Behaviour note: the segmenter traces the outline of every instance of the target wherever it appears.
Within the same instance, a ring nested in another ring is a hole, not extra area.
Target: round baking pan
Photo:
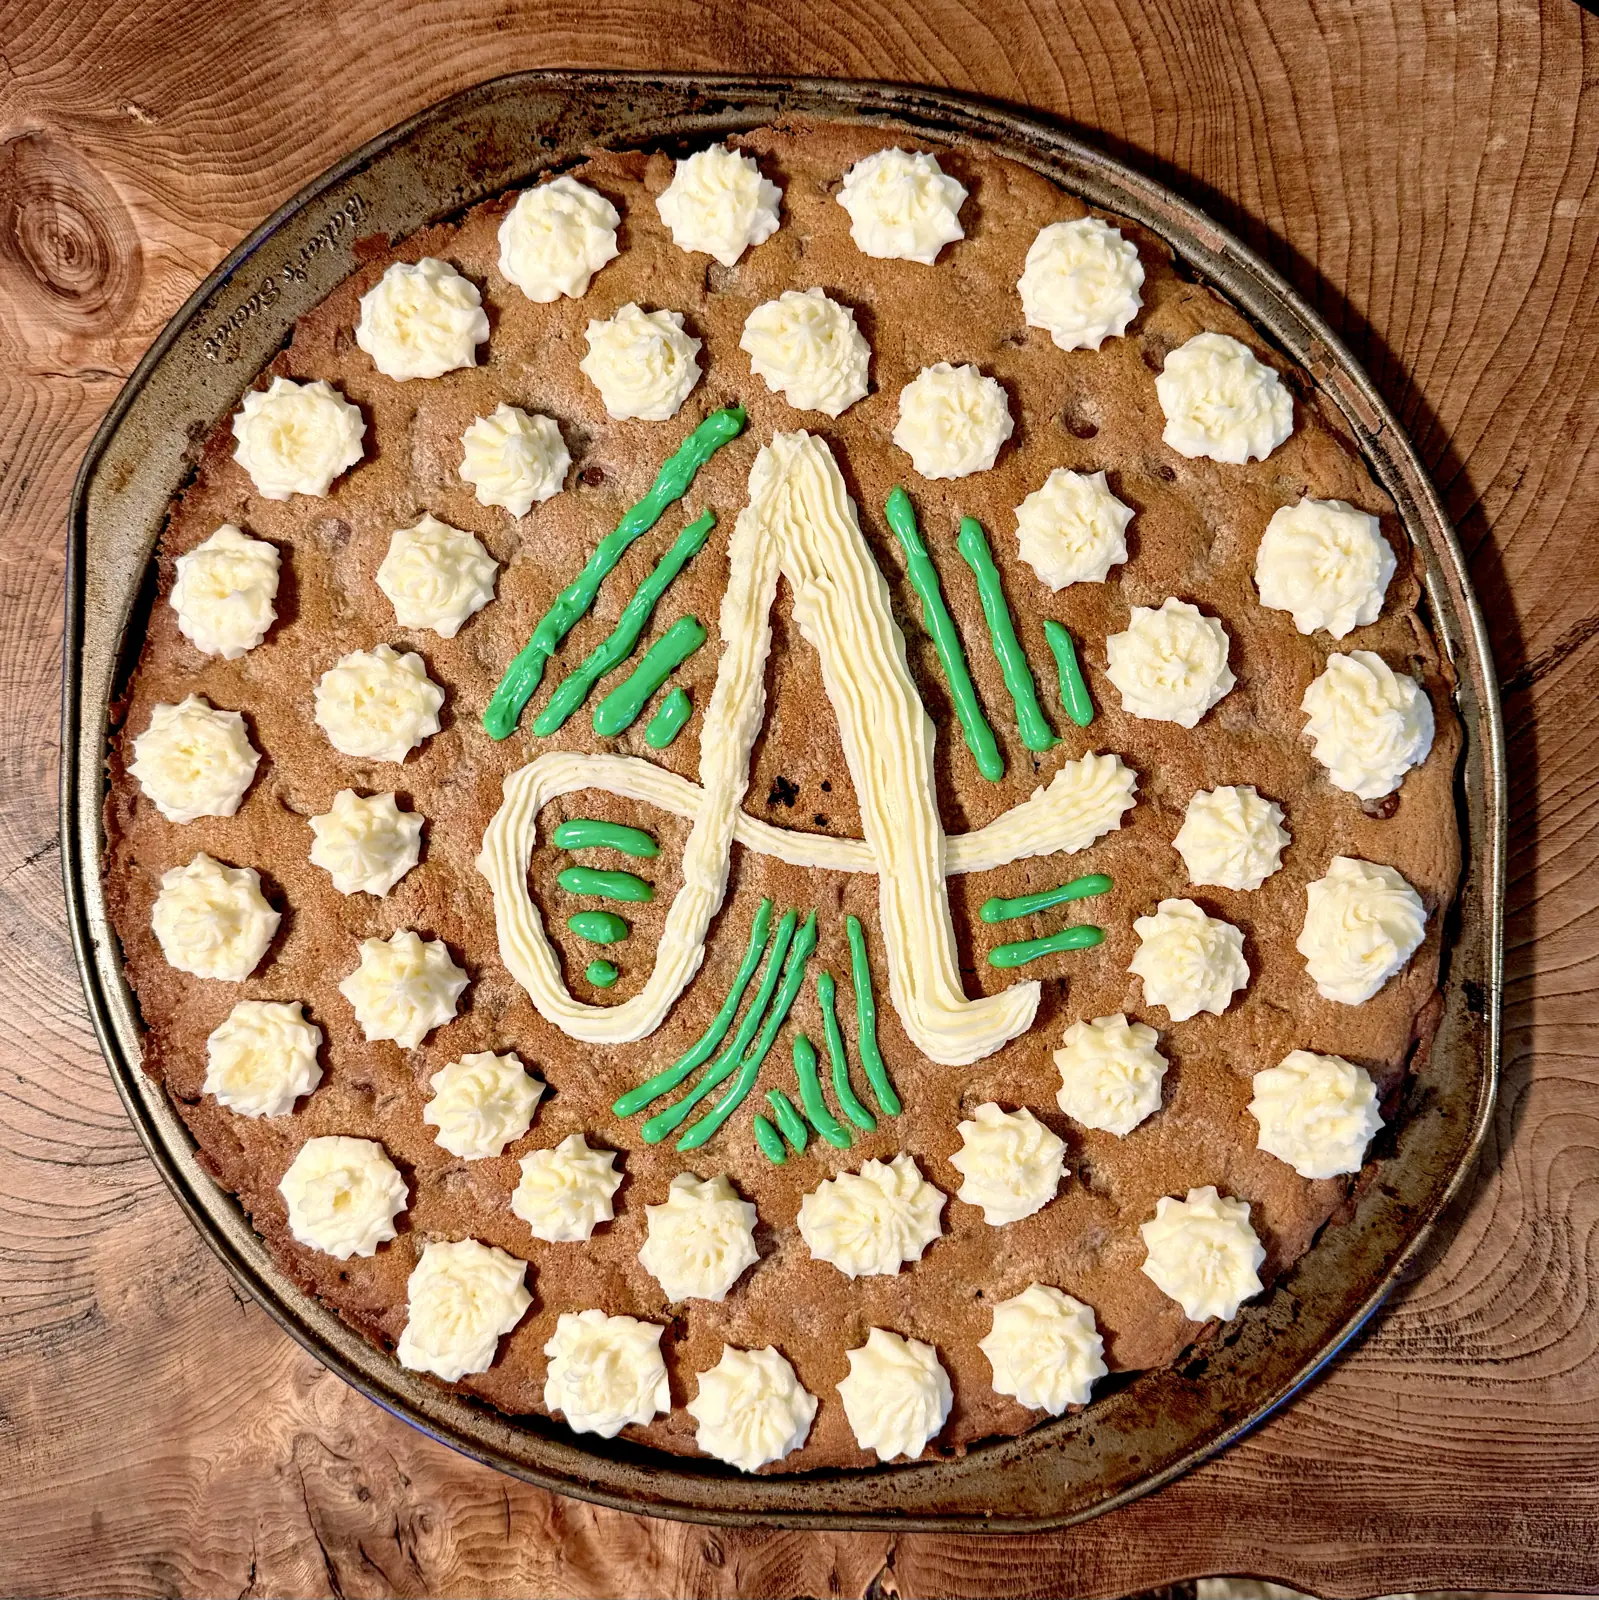
[[[813,81],[536,72],[498,79],[460,94],[370,142],[304,190],[242,243],[173,318],[114,403],[84,459],[70,510],[63,729],[62,840],[69,918],[91,1017],[129,1114],[175,1196],[238,1282],[305,1348],[378,1403],[463,1453],[550,1489],[634,1511],[712,1522],[850,1528],[1024,1531],[1077,1522],[1158,1486],[1227,1444],[1282,1404],[1354,1335],[1389,1290],[1463,1180],[1491,1117],[1498,1064],[1505,800],[1502,731],[1491,660],[1462,555],[1418,457],[1372,385],[1320,319],[1274,271],[1183,199],[1035,116],[946,93],[897,86]],[[1465,744],[1456,787],[1466,866],[1446,931],[1440,1024],[1427,1059],[1413,1062],[1400,1115],[1382,1138],[1344,1224],[1332,1226],[1272,1290],[1174,1368],[1115,1377],[1085,1410],[942,1462],[755,1478],[706,1462],[577,1435],[543,1418],[510,1418],[402,1369],[280,1272],[236,1202],[205,1174],[185,1126],[141,1062],[141,1024],[106,912],[100,869],[108,712],[136,657],[154,587],[153,550],[170,501],[192,471],[199,446],[311,308],[357,265],[356,241],[374,235],[396,239],[599,147],[680,149],[791,114],[881,126],[886,138],[982,147],[1035,169],[1091,204],[1130,217],[1164,238],[1187,269],[1231,300],[1315,383],[1394,502],[1424,565],[1427,617],[1452,666]]]

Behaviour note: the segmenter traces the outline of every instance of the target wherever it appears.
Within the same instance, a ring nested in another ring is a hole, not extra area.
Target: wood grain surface
[[[1599,24],[1568,0],[1072,0],[588,0],[387,0],[0,0],[0,1376],[0,1591],[8,1594],[1113,1595],[1209,1573],[1250,1573],[1341,1596],[1429,1588],[1599,1589],[1599,551]],[[1354,348],[1420,446],[1469,552],[1505,686],[1513,791],[1504,1090],[1486,1160],[1427,1258],[1356,1349],[1287,1411],[1215,1462],[1134,1507],[1059,1536],[991,1539],[716,1532],[603,1512],[514,1484],[434,1446],[327,1375],[236,1294],[143,1158],[89,1032],[63,922],[56,827],[63,515],[77,459],[127,371],[203,274],[264,215],[351,146],[448,93],[493,74],[538,65],[795,72],[948,84],[1040,108],[1200,202],[1282,268]]]

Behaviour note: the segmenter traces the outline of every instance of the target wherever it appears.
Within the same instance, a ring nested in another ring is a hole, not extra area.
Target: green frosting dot
[[[590,963],[586,970],[586,977],[589,983],[595,987],[605,989],[614,985],[619,977],[619,970],[610,961],[600,958]]]

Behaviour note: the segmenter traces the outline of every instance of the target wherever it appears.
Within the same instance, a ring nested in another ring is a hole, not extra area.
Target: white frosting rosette
[[[676,162],[673,180],[656,201],[658,213],[671,232],[675,245],[684,252],[709,254],[727,268],[735,265],[745,250],[763,242],[779,229],[780,188],[762,175],[755,158],[722,145],[714,145]]]
[[[1166,1008],[1173,1022],[1185,1021],[1203,1011],[1219,1015],[1229,1007],[1233,994],[1248,984],[1250,972],[1242,952],[1242,930],[1220,919],[1209,917],[1195,902],[1185,899],[1163,899],[1154,915],[1137,918],[1133,925],[1141,944],[1128,969],[1143,980],[1146,1002]]]
[[[1067,1029],[1053,1058],[1063,1081],[1056,1099],[1061,1111],[1083,1126],[1123,1137],[1160,1108],[1166,1061],[1157,1048],[1158,1034],[1143,1023],[1130,1023],[1124,1014],[1076,1022]]]
[[[1099,349],[1106,337],[1122,335],[1141,307],[1141,289],[1145,275],[1135,246],[1116,228],[1093,216],[1051,224],[1041,229],[1029,249],[1018,288],[1028,326],[1046,329],[1060,350]]]
[[[1055,468],[1041,487],[1028,495],[1016,509],[1020,556],[1053,592],[1076,582],[1104,582],[1111,567],[1127,561],[1126,529],[1135,514],[1108,489],[1105,471],[1085,475],[1065,468]]]
[[[503,507],[514,517],[525,517],[535,503],[543,503],[561,491],[572,462],[556,421],[545,414],[531,414],[502,402],[489,417],[479,417],[462,434],[463,459],[458,475],[474,488],[479,505]]]
[[[760,1258],[752,1236],[757,1217],[755,1206],[739,1198],[725,1174],[701,1182],[688,1172],[673,1177],[665,1203],[646,1207],[647,1239],[637,1258],[658,1282],[673,1303],[693,1297],[720,1303],[744,1271]]]
[[[965,237],[958,215],[968,193],[962,184],[943,172],[934,155],[891,148],[859,159],[846,173],[836,201],[851,216],[850,238],[864,255],[880,259],[903,259],[933,265],[942,247]]]
[[[206,816],[233,817],[254,777],[259,760],[239,712],[216,709],[201,697],[191,694],[177,705],[156,704],[146,731],[133,739],[134,758],[127,768],[166,820],[182,824]]]
[[[1276,1066],[1253,1075],[1254,1096],[1248,1108],[1258,1124],[1258,1148],[1289,1164],[1302,1178],[1319,1179],[1360,1171],[1368,1142],[1382,1127],[1376,1087],[1368,1072],[1341,1057],[1293,1050]]]
[[[305,1019],[301,1003],[241,1001],[207,1038],[207,1071],[202,1090],[234,1113],[252,1118],[283,1116],[292,1110],[296,1099],[312,1092],[323,1077],[317,1055],[323,1039],[322,1030]]]
[[[949,1378],[931,1345],[873,1326],[864,1347],[846,1352],[851,1371],[837,1388],[857,1444],[885,1461],[900,1456],[915,1459],[943,1426],[953,1403]]]
[[[1262,606],[1291,613],[1297,631],[1308,635],[1321,628],[1339,640],[1354,628],[1376,622],[1397,562],[1382,532],[1378,518],[1339,500],[1324,501],[1305,497],[1296,504],[1279,508],[1269,520],[1256,556],[1255,581]]]
[[[554,1334],[543,1349],[550,1362],[544,1392],[545,1407],[562,1414],[572,1429],[611,1439],[626,1425],[646,1425],[656,1414],[670,1411],[669,1381],[659,1347],[662,1326],[625,1316],[608,1316],[601,1310],[560,1314]]]
[[[866,1162],[859,1173],[840,1173],[803,1197],[798,1216],[798,1228],[813,1258],[829,1262],[849,1277],[898,1273],[905,1263],[919,1260],[929,1244],[940,1235],[944,1194],[924,1179],[911,1156],[902,1153],[887,1164],[875,1159]]]
[[[1154,384],[1166,420],[1163,441],[1186,458],[1206,457],[1222,463],[1240,465],[1252,458],[1264,459],[1290,436],[1293,424],[1293,399],[1275,371],[1258,360],[1248,347],[1230,336],[1208,331],[1195,336],[1169,354]]]
[[[414,1048],[434,1029],[453,1019],[459,997],[469,981],[466,973],[454,963],[443,940],[423,941],[415,931],[401,928],[387,940],[368,938],[361,941],[359,966],[338,984],[340,992],[350,1003],[368,1041],[392,1040],[405,1048]]]
[[[282,501],[297,493],[320,497],[327,494],[334,480],[362,459],[365,423],[359,410],[322,379],[301,384],[277,375],[267,390],[247,392],[231,422],[236,441],[234,459],[246,470],[257,492],[268,500]]]
[[[151,915],[151,927],[170,966],[201,978],[244,981],[259,964],[278,928],[281,916],[263,897],[258,873],[250,867],[231,868],[200,851],[187,865],[166,870]]]
[[[428,1372],[449,1383],[489,1368],[496,1357],[500,1338],[513,1330],[533,1301],[526,1285],[527,1263],[501,1249],[470,1239],[428,1242],[408,1281],[408,1319],[395,1350],[402,1367]]]
[[[991,1365],[995,1392],[1012,1396],[1025,1406],[1059,1416],[1070,1405],[1086,1405],[1094,1382],[1108,1373],[1092,1308],[1057,1289],[1034,1282],[1019,1294],[994,1306],[991,1332],[978,1343]]]
[[[435,1143],[461,1159],[481,1159],[500,1156],[506,1146],[526,1134],[546,1085],[527,1072],[516,1053],[479,1052],[466,1054],[437,1071],[429,1080],[432,1096],[422,1113],[423,1122],[437,1129]]]
[[[754,308],[745,322],[739,347],[750,355],[752,372],[763,379],[772,392],[782,394],[791,406],[836,417],[868,393],[869,346],[856,325],[853,311],[829,298],[820,287],[801,292],[790,290]]]
[[[335,749],[351,757],[398,762],[426,738],[439,731],[444,691],[431,681],[421,656],[414,651],[401,654],[384,642],[370,651],[355,651],[344,656],[319,679],[315,693],[315,719]]]
[[[363,892],[383,896],[418,863],[423,819],[418,813],[401,811],[392,791],[364,798],[348,788],[336,793],[330,812],[308,819],[314,838],[309,857],[312,864],[329,873],[338,892],[347,895]]]
[[[1228,665],[1229,639],[1221,620],[1203,615],[1194,605],[1169,596],[1158,610],[1134,605],[1128,629],[1106,638],[1107,675],[1119,692],[1125,712],[1145,719],[1169,721],[1190,729],[1235,686],[1236,680]]]
[[[260,643],[276,618],[275,601],[279,585],[280,552],[274,544],[248,536],[234,524],[224,523],[194,549],[177,558],[175,580],[169,598],[181,632],[203,653],[235,660]]]
[[[684,1407],[697,1423],[696,1441],[703,1452],[750,1473],[799,1449],[805,1443],[818,1407],[817,1399],[802,1387],[791,1364],[773,1347],[750,1351],[724,1346],[719,1364],[699,1375],[698,1394]]]
[[[1282,825],[1284,813],[1276,803],[1260,796],[1253,786],[1220,786],[1212,791],[1196,791],[1186,808],[1184,822],[1173,842],[1194,885],[1253,891],[1280,869],[1282,852],[1291,839]]]
[[[623,1178],[615,1167],[616,1151],[590,1149],[583,1133],[573,1133],[552,1149],[534,1150],[520,1159],[521,1178],[511,1198],[511,1210],[526,1223],[535,1238],[554,1243],[587,1241],[598,1224],[614,1219],[613,1197]]]
[[[290,1232],[298,1242],[339,1260],[373,1255],[381,1244],[396,1237],[395,1217],[407,1207],[406,1183],[378,1141],[345,1136],[321,1136],[305,1141],[278,1185],[286,1205]]]
[[[1024,1107],[1009,1113],[990,1101],[976,1108],[972,1119],[960,1121],[957,1129],[964,1145],[948,1159],[964,1180],[956,1198],[983,1211],[984,1221],[992,1226],[1008,1225],[1034,1213],[1054,1199],[1063,1177],[1065,1144]]]
[[[1183,1201],[1166,1195],[1157,1202],[1155,1217],[1140,1226],[1147,1253],[1142,1270],[1164,1294],[1177,1302],[1190,1320],[1231,1319],[1243,1301],[1262,1291],[1258,1270],[1267,1255],[1250,1223],[1249,1203],[1221,1196],[1214,1186],[1191,1188]]]
[[[376,583],[391,602],[401,627],[430,629],[447,639],[455,636],[465,621],[493,599],[498,565],[475,536],[426,514],[414,526],[393,531],[385,557],[376,574]]]
[[[992,468],[1002,445],[1012,436],[1013,424],[1004,387],[969,364],[956,368],[943,361],[923,369],[900,393],[899,414],[892,441],[910,456],[915,470],[927,480],[954,479]]]
[[[476,365],[476,347],[488,339],[490,330],[477,287],[444,261],[429,256],[415,263],[393,262],[377,283],[361,297],[356,344],[371,357],[380,374],[398,381],[436,378],[452,370]]]
[[[1360,650],[1329,656],[1325,670],[1309,685],[1301,702],[1316,759],[1326,768],[1332,784],[1363,799],[1381,798],[1398,788],[1406,771],[1424,761],[1432,746],[1435,729],[1431,700],[1412,676],[1397,674],[1374,652]]]
[[[622,306],[610,320],[590,320],[585,334],[589,349],[578,365],[599,392],[610,418],[665,421],[675,415],[702,374],[697,359],[702,343],[684,331],[684,317],[680,312],[663,310],[646,313],[635,302]]]
[[[1296,945],[1323,999],[1354,1006],[1371,998],[1408,961],[1425,938],[1426,908],[1416,890],[1392,867],[1343,856],[1334,857],[1324,878],[1307,885],[1307,915]]]
[[[586,293],[593,275],[619,254],[616,236],[621,217],[611,202],[591,188],[564,174],[521,193],[502,221],[498,234],[500,272],[532,301],[545,304],[564,296],[578,299]]]

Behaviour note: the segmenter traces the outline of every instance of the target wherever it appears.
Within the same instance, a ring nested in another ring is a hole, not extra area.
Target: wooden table
[[[1568,0],[1311,3],[1307,0],[666,0],[518,5],[497,0],[0,1],[0,1233],[0,1592],[168,1594],[1111,1595],[1209,1573],[1254,1573],[1341,1595],[1428,1588],[1561,1589],[1599,1586],[1599,550],[1599,26]],[[1481,1170],[1423,1264],[1357,1348],[1280,1418],[1162,1494],[1061,1536],[989,1540],[714,1532],[607,1513],[516,1485],[429,1443],[324,1373],[236,1291],[160,1185],[122,1112],[88,1029],[61,912],[56,800],[63,513],[76,462],[127,371],[199,279],[257,221],[346,149],[472,81],[536,64],[781,71],[949,84],[1041,108],[1200,202],[1275,262],[1352,345],[1420,446],[1469,552],[1505,686],[1512,796],[1504,1092]]]

